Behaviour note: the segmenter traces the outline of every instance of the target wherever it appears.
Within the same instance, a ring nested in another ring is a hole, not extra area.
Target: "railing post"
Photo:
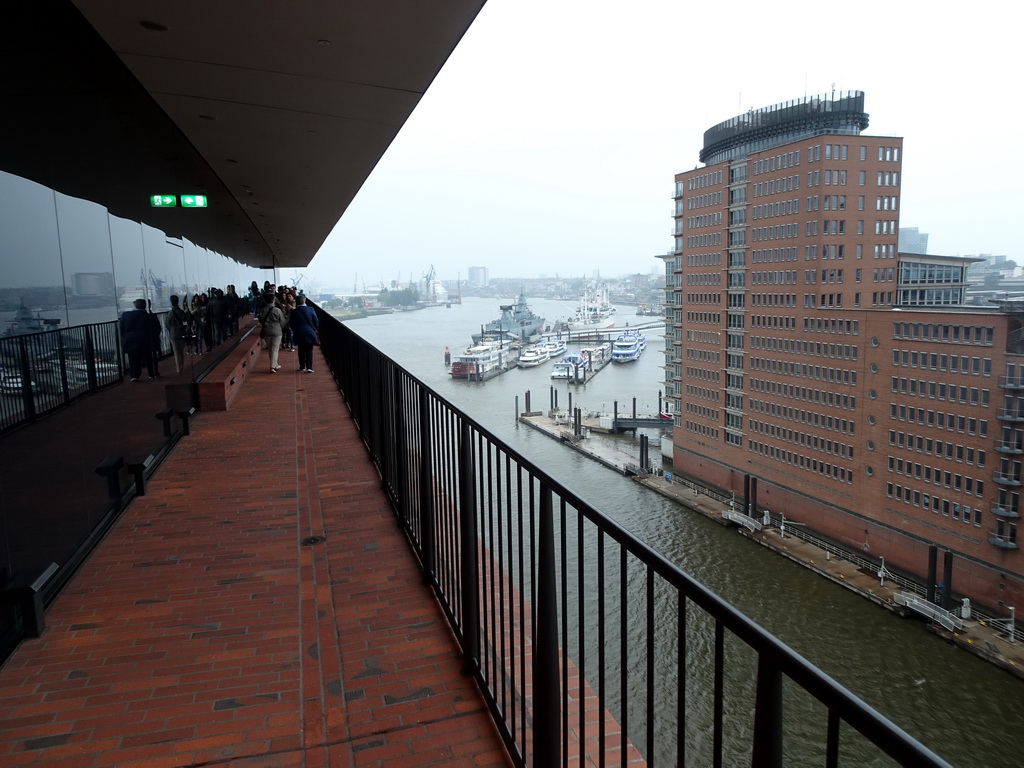
[[[757,686],[755,702],[754,729],[752,749],[752,768],[782,768],[782,676],[779,668],[762,654],[758,659]]]
[[[533,677],[534,719],[534,764],[539,768],[555,768],[560,765],[561,754],[560,737],[561,714],[560,710],[558,624],[552,492],[543,482],[540,487],[537,592],[536,635],[534,641]]]
[[[32,390],[31,368],[29,364],[29,358],[27,344],[27,340],[25,336],[18,337],[19,361],[19,368],[21,376],[22,388],[22,398],[26,421],[33,421],[36,417],[36,412],[34,394]]]
[[[432,459],[432,445],[430,425],[428,392],[424,386],[418,387],[419,412],[419,453],[420,457],[419,474],[419,497],[421,558],[427,583],[435,583],[436,559],[434,529],[434,493],[431,467]]]
[[[459,460],[459,490],[460,542],[462,627],[464,658],[463,672],[475,675],[479,665],[479,615],[477,537],[475,486],[473,472],[472,442],[470,424],[463,418],[460,422]]]
[[[408,443],[406,431],[406,421],[405,406],[402,388],[401,370],[396,366],[393,370],[394,406],[394,437],[395,453],[395,489],[398,512],[399,525],[407,528],[409,521],[409,500],[407,470],[407,461]]]
[[[96,365],[95,346],[92,333],[92,326],[86,326],[84,330],[85,336],[85,352],[88,390],[93,393],[98,390],[98,381],[96,371]]]

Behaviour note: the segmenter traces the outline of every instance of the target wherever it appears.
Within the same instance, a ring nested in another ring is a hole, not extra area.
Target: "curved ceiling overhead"
[[[173,2],[89,0],[29,0],[5,3],[2,94],[26,119],[0,128],[0,168],[105,205],[114,214],[153,224],[254,266],[301,267],[309,263],[484,4],[482,0],[181,0]],[[197,217],[194,210],[150,210],[148,196],[164,194],[207,194],[210,206]]]

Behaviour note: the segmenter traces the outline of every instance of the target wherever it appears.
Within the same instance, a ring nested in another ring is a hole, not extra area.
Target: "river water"
[[[451,380],[444,363],[445,346],[456,354],[468,345],[471,333],[500,314],[497,306],[514,300],[467,298],[460,304],[348,321],[349,327],[539,466],[723,597],[954,765],[1016,768],[1024,764],[1024,682],[935,637],[918,621],[900,618],[695,513],[688,511],[515,420],[516,398],[522,411],[529,390],[534,411],[548,409],[552,384],[549,366],[513,370],[484,383]],[[558,406],[566,408],[571,390],[574,404],[586,411],[610,412],[616,400],[621,413],[630,411],[635,397],[638,413],[656,413],[663,384],[663,330],[647,330],[648,346],[639,362],[608,366],[584,386],[557,382]],[[570,302],[531,300],[531,307],[550,321],[569,316],[574,308]],[[635,325],[652,318],[636,317],[632,307],[619,307],[618,323]],[[632,437],[611,438],[622,451],[638,456],[638,441]],[[649,432],[655,464],[659,444],[656,432]]]

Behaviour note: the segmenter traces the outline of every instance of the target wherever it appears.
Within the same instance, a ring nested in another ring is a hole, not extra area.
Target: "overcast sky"
[[[835,90],[864,90],[871,123],[865,134],[904,136],[900,225],[928,232],[930,253],[953,255],[993,253],[1020,259],[1020,215],[1024,208],[1024,105],[1008,80],[1020,72],[1019,7],[1006,2],[959,5],[868,0],[852,4],[811,2],[702,4],[680,0],[490,0],[305,273],[321,286],[347,290],[356,284],[421,278],[433,264],[440,279],[466,278],[469,266],[487,266],[493,277],[616,275],[662,267],[654,256],[671,250],[673,174],[696,167],[706,128],[751,109]]]

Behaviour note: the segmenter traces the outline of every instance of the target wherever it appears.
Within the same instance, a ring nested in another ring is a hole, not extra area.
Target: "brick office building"
[[[952,575],[951,590],[995,609],[1024,601],[1024,560],[1017,541],[1024,427],[1024,346],[1020,338],[1023,301],[982,308],[962,306],[970,259],[898,253],[902,138],[862,135],[868,123],[862,91],[791,101],[741,115],[706,131],[701,167],[675,176],[674,250],[665,256],[668,281],[667,396],[674,402],[673,465],[676,472],[746,500],[749,511],[771,509],[854,550],[865,552],[923,577],[929,575],[929,558]]]

